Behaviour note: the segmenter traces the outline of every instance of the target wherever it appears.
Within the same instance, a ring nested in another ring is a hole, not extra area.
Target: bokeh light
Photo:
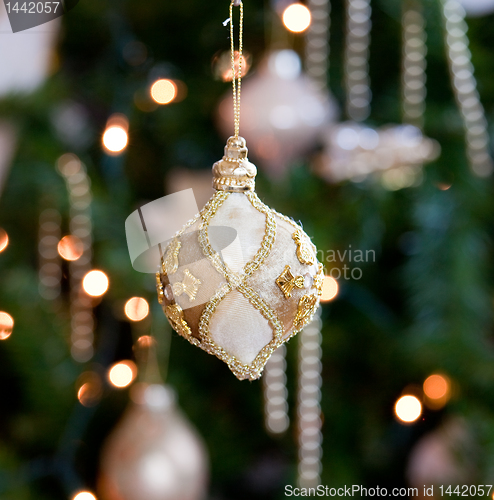
[[[8,235],[6,231],[4,229],[0,228],[0,252],[1,252],[7,248],[9,241]]]
[[[87,491],[83,491],[78,493],[73,497],[73,500],[97,500],[95,496],[91,493]]]
[[[414,396],[410,395],[406,395],[399,398],[395,405],[395,413],[399,420],[406,423],[410,423],[416,421],[420,416],[422,412],[422,405],[418,398]]]
[[[93,270],[88,272],[83,279],[82,285],[85,292],[89,295],[93,297],[98,297],[103,295],[108,290],[109,286],[109,280],[107,276],[103,271],[97,270]]]
[[[172,80],[166,79],[159,79],[151,85],[150,94],[154,101],[159,104],[169,104],[176,98],[177,94],[177,85]]]
[[[130,320],[135,322],[140,321],[147,317],[149,313],[149,303],[144,298],[140,297],[133,297],[125,303],[124,309],[126,317]]]
[[[435,373],[429,376],[424,382],[423,389],[425,396],[424,402],[426,406],[434,410],[438,410],[444,407],[450,399],[452,390],[452,385],[450,379],[444,374]]]
[[[145,362],[149,360],[150,350],[152,348],[156,345],[156,341],[152,336],[148,335],[144,335],[139,337],[136,342],[133,348],[136,359],[140,361]]]
[[[212,61],[212,69],[215,79],[227,82],[232,80],[232,73],[231,55],[230,51],[225,51],[220,54],[215,56]],[[241,75],[242,77],[246,76],[250,69],[251,63],[251,57],[248,52],[244,52],[241,57],[239,51],[234,51],[234,60],[235,76],[237,79],[239,75],[240,63],[241,61]]]
[[[81,404],[86,407],[92,407],[99,403],[103,394],[103,385],[100,376],[95,372],[89,371],[81,374],[77,380],[76,387],[79,387],[77,394],[78,399]]]
[[[330,276],[324,276],[323,282],[322,289],[321,301],[329,301],[333,299],[337,296],[339,288],[336,279]]]
[[[57,247],[59,255],[64,259],[68,261],[76,261],[82,256],[83,252],[83,246],[82,242],[78,237],[71,235],[67,235],[62,238],[59,242]]]
[[[133,361],[129,360],[125,360],[114,364],[109,370],[108,375],[109,380],[112,385],[118,388],[124,388],[128,386],[132,383],[135,378],[137,374],[137,367]]]
[[[443,398],[448,395],[449,391],[449,380],[445,376],[438,374],[432,374],[424,381],[423,388],[424,392],[426,396],[432,399],[439,399]]]
[[[139,337],[136,343],[138,348],[144,348],[142,349],[148,348],[154,345],[155,341],[152,336],[148,335],[144,335],[140,337]]]
[[[292,32],[299,33],[303,32],[310,26],[311,20],[311,14],[309,9],[304,5],[299,3],[295,3],[288,6],[284,11],[282,17],[283,23],[288,30]]]
[[[12,316],[6,312],[0,311],[0,340],[4,340],[8,338],[12,334],[14,323]]]
[[[126,130],[122,126],[118,125],[113,125],[108,127],[105,131],[103,135],[103,144],[107,151],[113,153],[117,153],[123,151],[127,145],[128,141],[128,135]]]
[[[59,157],[57,161],[57,167],[61,174],[66,177],[70,177],[80,172],[81,168],[81,162],[79,158],[75,154],[71,153],[66,153]]]

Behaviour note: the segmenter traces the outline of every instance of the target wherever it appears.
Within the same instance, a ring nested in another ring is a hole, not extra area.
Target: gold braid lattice
[[[276,221],[271,209],[262,203],[252,191],[245,194],[254,208],[266,215],[266,224],[265,233],[259,249],[251,261],[246,264],[241,273],[234,273],[228,268],[219,255],[212,247],[209,241],[208,234],[209,223],[230,193],[220,191],[214,195],[201,214],[202,222],[199,232],[199,243],[203,252],[219,272],[224,275],[227,280],[228,284],[217,292],[206,305],[201,315],[199,325],[200,347],[226,362],[234,374],[240,379],[255,379],[259,377],[266,362],[273,351],[282,343],[284,328],[276,313],[253,289],[246,285],[246,279],[259,268],[271,251],[276,235]],[[268,321],[274,333],[272,341],[261,350],[252,364],[248,365],[242,363],[215,343],[210,335],[209,326],[212,315],[223,298],[233,289],[239,291]]]
[[[293,336],[310,321],[319,303],[319,296],[315,295],[304,296],[299,305],[299,310],[290,335],[285,336],[284,326],[274,310],[256,291],[246,284],[246,280],[261,266],[272,249],[276,236],[277,227],[276,215],[292,225],[296,230],[301,229],[294,221],[276,212],[261,202],[254,192],[248,192],[244,193],[254,208],[265,215],[266,219],[264,236],[260,247],[253,258],[246,264],[241,273],[236,273],[230,270],[221,257],[212,247],[208,235],[208,228],[211,221],[231,193],[223,191],[217,191],[197,217],[186,226],[189,227],[198,220],[202,221],[199,230],[198,241],[202,251],[218,272],[225,277],[226,281],[216,292],[206,304],[201,314],[199,322],[199,339],[189,334],[183,328],[178,332],[190,342],[227,363],[229,367],[237,378],[253,380],[259,378],[266,363],[273,352],[285,341]],[[218,305],[231,290],[237,290],[260,312],[270,325],[273,331],[273,338],[268,344],[264,346],[251,364],[245,364],[216,344],[210,334],[209,327],[211,319]],[[183,228],[176,236],[177,238],[187,229]]]

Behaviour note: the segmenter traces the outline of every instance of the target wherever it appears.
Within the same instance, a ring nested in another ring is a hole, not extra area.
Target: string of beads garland
[[[493,173],[494,167],[488,149],[489,139],[487,129],[487,123],[484,110],[479,97],[473,66],[471,60],[471,53],[468,47],[467,26],[465,20],[465,12],[458,0],[441,0],[444,23],[448,61],[452,82],[452,86],[456,101],[463,121],[466,137],[467,154],[471,169],[478,177],[485,177]]]
[[[368,67],[371,19],[371,9],[370,0],[346,0],[346,36],[344,60],[345,72],[345,85],[347,98],[346,103],[346,113],[349,118],[356,121],[364,121],[370,114],[371,93]]]
[[[318,311],[309,325],[305,327],[299,338],[298,392],[297,397],[297,427],[299,462],[298,467],[298,483],[300,487],[310,488],[317,487],[320,483],[320,475],[322,471],[322,434],[321,430],[322,424],[320,403],[322,379],[321,375],[322,367],[321,359],[322,355],[322,350],[321,346],[322,338],[321,332],[322,322]]]
[[[66,183],[69,196],[70,210],[70,234],[78,239],[81,244],[82,253],[80,257],[69,262],[70,286],[71,340],[71,354],[75,360],[82,363],[92,359],[94,352],[93,344],[94,338],[94,324],[93,309],[91,299],[82,290],[82,280],[87,272],[91,270],[92,248],[91,197],[90,186],[90,180],[87,174],[85,166],[75,154],[65,154],[57,161],[57,166]]]
[[[331,9],[329,0],[309,0],[307,4],[311,13],[311,25],[307,31],[305,49],[305,63],[307,75],[318,85],[320,91],[327,88],[327,84],[329,60],[329,47],[330,11]]]
[[[408,0],[404,5],[402,17],[402,28],[403,32],[402,49],[402,93],[403,121],[422,129],[423,121],[423,117],[425,110],[426,84],[426,55],[427,53],[425,27],[425,20],[423,16],[421,4],[418,0]]]

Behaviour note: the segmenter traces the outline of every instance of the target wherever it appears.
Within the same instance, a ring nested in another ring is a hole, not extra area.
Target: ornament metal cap
[[[255,187],[255,177],[257,173],[257,169],[255,165],[250,162],[247,157],[248,151],[245,138],[232,136],[228,139],[224,150],[224,154],[223,158],[215,163],[212,168],[213,174],[213,188],[219,191],[238,192],[253,191]]]

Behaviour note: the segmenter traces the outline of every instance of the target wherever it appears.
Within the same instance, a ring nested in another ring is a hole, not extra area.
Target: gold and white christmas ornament
[[[199,214],[188,223],[171,241],[165,251],[157,281],[159,300],[171,325],[181,336],[224,361],[239,379],[256,379],[261,375],[264,365],[274,350],[299,331],[309,322],[318,306],[322,289],[323,269],[316,259],[316,248],[299,225],[262,203],[254,192],[255,166],[248,161],[245,140],[241,137],[231,137],[226,144],[224,157],[213,165],[213,186],[217,191]],[[228,246],[224,245],[224,232],[217,229],[234,228],[237,237]]]

